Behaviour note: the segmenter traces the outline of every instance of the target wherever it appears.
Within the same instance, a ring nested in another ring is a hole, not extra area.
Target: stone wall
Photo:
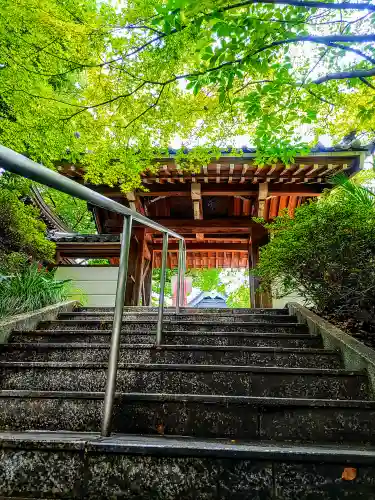
[[[34,329],[40,321],[50,321],[56,319],[59,313],[71,311],[79,302],[75,300],[67,301],[51,305],[35,311],[28,312],[7,318],[1,321],[0,322],[0,343],[6,343],[11,332],[14,331],[29,331]]]
[[[369,377],[372,393],[375,394],[375,351],[363,344],[353,337],[317,315],[305,307],[297,303],[288,303],[289,313],[296,315],[299,322],[307,324],[310,333],[321,335],[326,349],[332,349],[340,351],[346,369],[353,370],[362,370],[366,371]]]

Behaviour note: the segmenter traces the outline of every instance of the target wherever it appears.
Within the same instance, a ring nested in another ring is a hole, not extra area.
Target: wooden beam
[[[272,218],[276,217],[278,215],[279,209],[279,205],[280,197],[272,197],[271,199],[270,212],[269,216]]]
[[[156,222],[167,227],[168,228],[182,234],[191,233],[205,233],[209,234],[216,233],[224,233],[228,234],[242,232],[248,233],[250,228],[262,227],[260,225],[250,219],[245,217],[241,218],[230,217],[223,219],[206,219],[202,220],[186,219],[172,219],[167,217],[159,218],[161,217],[152,219]],[[158,233],[150,228],[146,228],[147,233]],[[134,227],[138,227],[138,223],[134,223]]]
[[[128,201],[130,209],[138,212],[142,214],[143,215],[145,215],[145,211],[141,201],[138,196],[133,190],[132,192],[128,192],[126,193],[126,197]]]
[[[204,183],[196,182],[192,184],[200,185],[201,192],[201,196],[258,196],[258,185],[251,184],[246,190],[243,184],[239,183],[224,184]],[[310,185],[296,184],[296,185],[284,183],[275,184],[271,182],[268,185],[268,196],[284,195],[319,196],[322,191],[328,184],[308,184]],[[191,188],[180,185],[173,186],[167,185],[158,185],[156,190],[150,187],[149,192],[137,191],[135,196],[144,197],[157,197],[161,196],[170,197],[187,197],[191,196]],[[119,191],[119,196],[122,196]]]
[[[290,197],[290,198],[288,210],[290,216],[292,217],[294,216],[294,212],[297,205],[298,199],[298,197],[297,196],[294,196]]]
[[[297,195],[313,197],[315,196],[319,196],[325,186],[319,185],[302,185],[296,184],[296,185],[285,183],[279,184],[270,184],[268,188],[268,196],[290,196]]]
[[[129,203],[129,208],[132,210],[136,211],[136,197],[134,191],[130,192],[128,192],[126,193],[126,197]]]
[[[211,243],[203,242],[201,243],[187,243],[186,246],[187,252],[215,252],[220,251],[237,252],[241,252],[248,253],[248,246],[245,242],[244,244],[238,243],[232,244],[226,243]],[[168,252],[178,252],[178,244],[174,243],[168,245]],[[162,250],[162,244],[154,244],[153,247],[154,252],[160,253]]]
[[[207,241],[208,240],[213,243],[245,243],[248,241],[248,237],[244,236],[245,237],[237,237],[239,236],[231,237],[227,237],[217,236],[213,237],[209,236],[204,236],[202,240],[197,237],[196,238],[192,237],[191,238],[187,237],[185,239],[186,242],[195,243],[199,241]],[[154,244],[162,244],[162,238],[153,237]],[[177,239],[171,237],[169,240],[170,243],[177,243]],[[202,233],[197,233],[196,236],[197,236]]]
[[[219,163],[217,164],[216,165],[216,175],[217,173],[216,179],[216,183],[220,183],[220,178],[221,164]]]
[[[201,184],[197,183],[191,183],[191,197],[193,202],[193,206],[194,218],[195,219],[199,220],[203,218],[202,210],[201,193]]]
[[[288,196],[281,196],[280,198],[279,209],[279,213],[283,210],[288,206],[289,198]]]
[[[243,202],[243,212],[245,216],[250,216],[251,203],[250,200],[246,199],[244,199]]]
[[[268,184],[266,183],[261,183],[259,184],[258,205],[258,217],[264,217],[265,202],[268,196]]]
[[[120,248],[120,242],[88,242],[90,243],[82,242],[56,242],[56,251],[59,253],[60,257],[66,256],[88,258],[107,258],[119,256]]]
[[[181,190],[181,186],[178,186],[179,190],[175,190],[171,189],[171,186],[168,186],[169,190],[167,191],[159,190],[161,189],[155,190],[150,190],[147,192],[137,192],[138,196],[143,197],[189,197],[190,195],[190,191],[186,190]]]

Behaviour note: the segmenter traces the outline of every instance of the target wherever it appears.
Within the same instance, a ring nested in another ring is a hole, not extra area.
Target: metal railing
[[[86,201],[93,205],[115,212],[124,216],[123,229],[120,250],[120,258],[111,341],[105,394],[101,433],[105,437],[110,435],[110,430],[113,406],[115,394],[122,321],[127,280],[129,251],[131,239],[132,223],[135,221],[162,233],[163,237],[160,289],[156,336],[156,345],[162,344],[163,338],[163,329],[164,291],[167,260],[168,238],[170,236],[179,240],[178,272],[177,283],[176,313],[179,313],[180,307],[183,303],[184,291],[184,278],[186,262],[186,245],[182,236],[136,212],[62,175],[47,168],[12,150],[0,145],[0,167],[4,169]]]

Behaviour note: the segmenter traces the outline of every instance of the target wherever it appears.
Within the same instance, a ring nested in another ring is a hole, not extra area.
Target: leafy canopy
[[[10,2],[0,0],[0,142],[52,167],[62,159],[84,163],[86,180],[111,185],[120,184],[125,192],[141,186],[140,173],[150,167],[153,159],[162,157],[168,146],[178,137],[185,146],[202,146],[187,158],[183,150],[177,155],[182,168],[194,168],[218,154],[218,147],[228,146],[241,136],[258,148],[258,164],[280,160],[287,163],[310,142],[323,133],[331,134],[335,140],[374,140],[375,56],[375,6],[365,3],[319,2],[319,8],[309,0],[265,0],[236,2],[232,0],[137,0],[120,6],[88,0],[46,0],[42,4],[36,0]]]

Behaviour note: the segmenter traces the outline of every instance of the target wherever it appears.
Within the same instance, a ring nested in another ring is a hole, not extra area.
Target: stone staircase
[[[177,317],[172,310],[165,310],[164,346],[155,347],[156,308],[125,308],[116,395],[111,438],[100,438],[100,429],[113,310],[82,308],[59,316],[57,320],[39,324],[37,330],[13,334],[8,345],[3,345],[0,362],[1,377],[0,396],[0,498],[126,498],[171,500],[176,499],[375,499],[375,404],[366,373],[344,370],[339,353],[323,349],[321,337],[312,334],[284,309],[219,310],[185,309]]]

